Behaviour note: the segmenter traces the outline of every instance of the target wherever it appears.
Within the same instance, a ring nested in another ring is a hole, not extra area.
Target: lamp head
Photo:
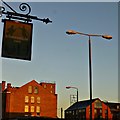
[[[111,40],[109,39],[112,39],[112,36],[110,35],[102,35],[103,38]]]
[[[66,34],[72,35],[73,34],[77,34],[77,32],[73,30],[70,30],[66,31]]]
[[[66,89],[70,89],[72,87],[68,86],[67,85]]]

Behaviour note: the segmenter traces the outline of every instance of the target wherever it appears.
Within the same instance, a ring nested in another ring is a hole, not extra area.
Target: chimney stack
[[[5,89],[5,87],[6,81],[2,81],[2,91],[6,90]]]
[[[11,83],[7,83],[7,88],[11,88]]]

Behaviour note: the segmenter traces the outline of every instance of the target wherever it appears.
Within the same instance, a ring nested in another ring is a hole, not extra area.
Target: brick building
[[[65,110],[65,119],[68,120],[66,119],[71,120],[89,120],[90,118],[90,100],[83,100],[85,101],[80,101],[75,103],[71,106]],[[102,101],[98,98],[94,99],[92,101],[92,119],[95,120],[104,119],[109,120],[107,119],[112,120],[113,115],[109,106],[108,106]]]
[[[18,117],[25,116],[36,116],[47,117],[56,118],[57,116],[57,94],[55,93],[56,88],[56,84],[54,83],[48,83],[42,82],[44,83],[39,83],[34,80],[33,80],[20,87],[12,87],[11,83],[7,83],[7,87],[5,89],[6,83],[5,81],[2,81],[2,96],[3,94],[2,100],[3,98],[2,105],[2,118],[5,119]]]

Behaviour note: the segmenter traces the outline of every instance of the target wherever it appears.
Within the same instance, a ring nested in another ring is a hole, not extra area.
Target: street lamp
[[[78,101],[78,88],[77,87],[67,86],[66,89],[68,89],[72,88],[77,90],[77,103]]]
[[[73,30],[69,30],[65,32],[70,35],[77,34],[88,36],[91,37],[89,36],[98,37],[102,37],[106,39],[112,39],[112,36],[111,35],[107,35],[95,34],[89,34],[78,32]]]
[[[90,120],[92,120],[92,56],[91,51],[92,53],[91,46],[91,41],[90,37],[101,37],[105,39],[109,39],[108,40],[112,39],[112,36],[111,35],[107,35],[95,34],[89,34],[78,32],[73,30],[69,30],[65,32],[67,33],[66,34],[72,35],[76,34],[85,35],[83,36],[88,36],[89,38],[89,73],[90,87]]]

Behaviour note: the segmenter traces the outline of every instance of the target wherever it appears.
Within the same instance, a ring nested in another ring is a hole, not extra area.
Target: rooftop
[[[83,100],[85,101],[80,101],[73,104],[73,105],[66,109],[66,110],[70,110],[81,109],[85,108],[90,105],[90,100]],[[92,103],[93,102],[96,100],[101,100],[98,98],[94,98],[96,99],[92,99]]]

